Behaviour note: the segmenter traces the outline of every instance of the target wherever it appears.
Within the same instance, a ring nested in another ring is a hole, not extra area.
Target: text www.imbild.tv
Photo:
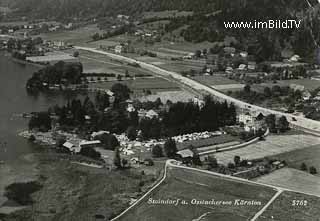
[[[226,29],[297,29],[301,27],[302,20],[273,20],[259,21],[255,20],[253,21],[245,21],[247,22],[241,21],[230,21],[224,22],[224,25]]]

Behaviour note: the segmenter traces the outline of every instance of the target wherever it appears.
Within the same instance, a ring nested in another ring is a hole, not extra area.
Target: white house
[[[264,121],[264,117],[265,117],[262,113],[256,112],[258,113],[251,114],[248,112],[243,112],[245,113],[241,113],[237,116],[238,118],[238,122],[243,124],[244,126],[245,131],[250,132],[248,131],[253,131],[255,132],[263,127]]]
[[[71,153],[79,153],[81,149],[81,148],[80,146],[75,144],[75,143],[71,141],[68,141],[64,143],[63,146],[64,147],[70,150]]]
[[[156,118],[160,117],[158,116],[160,115],[153,110],[150,110],[146,112],[146,117],[150,119]]]
[[[116,45],[115,48],[115,53],[120,54],[121,54],[123,50],[123,46],[121,45]]]
[[[80,142],[79,145],[80,148],[87,147],[93,147],[93,148],[98,146],[101,145],[101,141],[97,140],[90,141],[84,140]]]

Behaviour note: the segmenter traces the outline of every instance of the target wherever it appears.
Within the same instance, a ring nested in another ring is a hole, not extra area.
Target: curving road
[[[129,63],[135,63],[139,64],[142,68],[150,71],[159,76],[167,79],[168,80],[174,80],[193,89],[197,91],[201,91],[206,92],[222,100],[225,100],[230,103],[234,103],[239,108],[249,109],[253,112],[260,112],[264,114],[274,114],[278,116],[286,116],[291,126],[295,127],[306,132],[311,133],[315,135],[320,136],[320,122],[303,117],[277,111],[250,104],[239,100],[229,96],[213,88],[206,85],[200,83],[192,79],[183,76],[175,72],[165,70],[157,66],[120,55],[98,50],[94,48],[75,46],[74,48],[79,50],[83,50],[91,52],[105,55],[114,59]]]

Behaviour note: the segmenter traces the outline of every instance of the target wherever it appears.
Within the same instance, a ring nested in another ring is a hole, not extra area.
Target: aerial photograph
[[[0,0],[0,221],[320,221],[320,0]]]

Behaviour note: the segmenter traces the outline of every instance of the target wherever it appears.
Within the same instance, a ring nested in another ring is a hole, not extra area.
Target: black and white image
[[[320,221],[320,1],[316,0],[0,0],[0,221],[266,221]]]

